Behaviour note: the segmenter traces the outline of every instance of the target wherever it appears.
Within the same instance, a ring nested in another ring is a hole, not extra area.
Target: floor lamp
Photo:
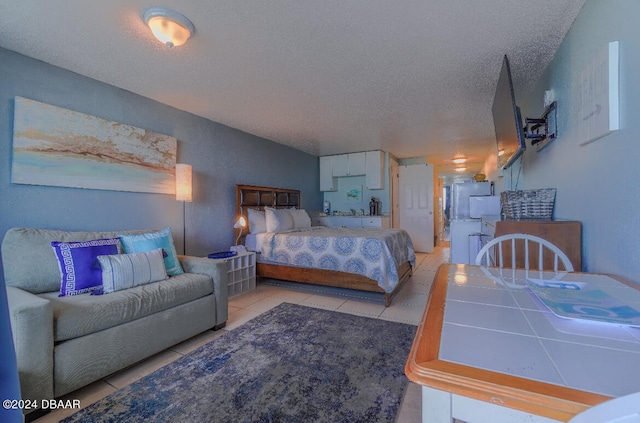
[[[183,201],[183,255],[186,255],[186,202],[192,202],[192,166],[188,164],[176,164],[175,169],[176,191],[176,201]]]

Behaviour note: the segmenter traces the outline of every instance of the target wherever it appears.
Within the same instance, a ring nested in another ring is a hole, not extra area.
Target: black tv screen
[[[498,169],[505,169],[512,165],[515,160],[521,155],[526,147],[525,136],[520,111],[516,103],[508,58],[505,54],[497,85],[492,110],[497,143],[498,159]]]

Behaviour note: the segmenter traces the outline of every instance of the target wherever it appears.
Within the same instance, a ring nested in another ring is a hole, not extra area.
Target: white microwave
[[[500,196],[469,196],[470,218],[480,218],[483,216],[495,216],[500,215],[501,209]]]

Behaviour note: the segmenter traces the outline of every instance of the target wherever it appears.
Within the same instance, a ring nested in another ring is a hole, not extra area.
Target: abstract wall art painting
[[[170,194],[175,194],[175,170],[177,143],[175,138],[132,126],[61,108],[21,97],[15,97],[13,142],[12,183],[92,189]]]

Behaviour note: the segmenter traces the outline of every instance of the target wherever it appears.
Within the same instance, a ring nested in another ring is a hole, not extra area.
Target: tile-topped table
[[[611,276],[583,273],[559,273],[491,268],[470,265],[444,264],[438,270],[405,370],[409,379],[422,386],[423,422],[451,422],[453,418],[474,423],[489,422],[549,422],[566,421],[583,410],[614,397],[640,391],[640,328],[631,326],[556,316],[528,287],[527,278],[587,283],[635,309],[640,311],[640,286]]]

